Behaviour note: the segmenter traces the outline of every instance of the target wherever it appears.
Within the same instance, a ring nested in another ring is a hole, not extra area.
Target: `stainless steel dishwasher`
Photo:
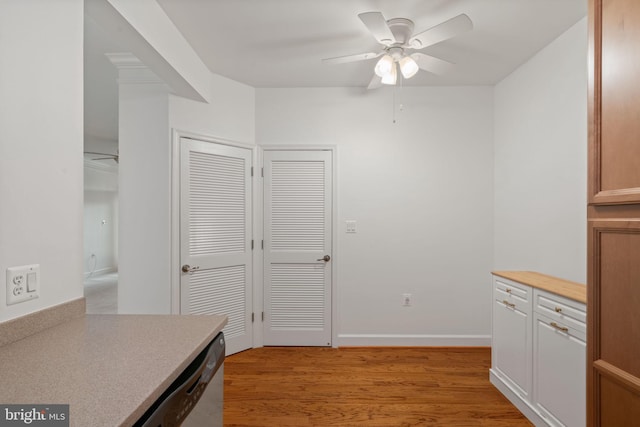
[[[171,427],[175,426],[196,427],[223,427],[223,381],[225,350],[224,334],[220,332],[214,339],[194,360],[156,401],[134,425],[134,427]]]

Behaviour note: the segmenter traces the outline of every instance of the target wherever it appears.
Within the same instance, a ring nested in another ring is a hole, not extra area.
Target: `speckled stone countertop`
[[[493,271],[492,274],[501,277],[550,292],[586,304],[587,300],[586,291],[586,285],[535,272],[527,271]]]
[[[204,315],[85,315],[0,347],[0,402],[4,404],[70,404],[70,425],[78,427],[93,426],[131,426],[217,334],[227,322],[226,316]]]

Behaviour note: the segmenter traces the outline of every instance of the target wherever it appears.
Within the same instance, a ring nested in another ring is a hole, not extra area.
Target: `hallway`
[[[87,314],[117,314],[118,310],[117,305],[117,296],[118,272],[87,277],[84,281],[84,295],[86,299],[86,310]]]

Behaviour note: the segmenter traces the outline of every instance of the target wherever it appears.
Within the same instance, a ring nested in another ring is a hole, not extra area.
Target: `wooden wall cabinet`
[[[586,306],[583,302],[564,297],[552,292],[502,277],[494,276],[493,283],[492,364],[490,374],[491,382],[531,421],[537,426],[568,427],[584,427],[586,410],[585,387],[586,333]]]
[[[587,280],[588,290],[587,405],[587,426],[592,427],[640,426],[640,0],[589,0],[589,119],[588,264]]]

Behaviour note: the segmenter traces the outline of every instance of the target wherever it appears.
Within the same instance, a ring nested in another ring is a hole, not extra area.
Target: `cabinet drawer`
[[[582,303],[550,293],[536,289],[534,291],[534,311],[543,315],[558,323],[564,324],[568,327],[584,333],[586,329],[586,308]]]
[[[494,298],[496,302],[503,305],[508,308],[517,310],[527,314],[531,314],[531,288],[524,285],[518,284],[505,279],[495,278],[494,281]]]
[[[515,282],[505,279],[498,277],[494,277],[494,291],[496,291],[498,295],[504,295],[506,296],[511,295],[523,299],[524,301],[528,301],[531,288],[525,285],[519,284]]]
[[[534,315],[534,329],[539,327],[542,324],[546,325],[550,330],[554,330],[555,332],[563,334],[568,337],[574,337],[582,341],[586,341],[586,331],[584,327],[579,327],[575,322],[567,321],[566,318],[561,320],[541,314],[537,310]]]

